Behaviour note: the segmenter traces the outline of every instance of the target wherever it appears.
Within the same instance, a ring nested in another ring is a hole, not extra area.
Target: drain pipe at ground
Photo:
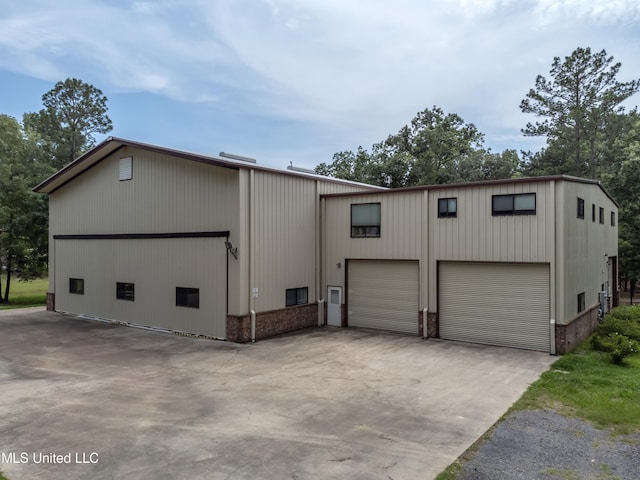
[[[324,304],[325,300],[321,298],[318,302],[318,321],[317,326],[321,328],[324,324]]]
[[[251,319],[251,342],[255,343],[256,339],[255,334],[256,336],[256,312],[253,310],[250,311]]]
[[[422,313],[423,317],[422,319],[423,321],[423,339],[428,339],[428,312],[428,308],[424,308]]]

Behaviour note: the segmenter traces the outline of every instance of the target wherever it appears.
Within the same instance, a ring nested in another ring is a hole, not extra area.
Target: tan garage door
[[[419,286],[418,261],[349,261],[348,268],[348,326],[377,329],[401,333],[418,334]]]
[[[549,322],[549,265],[530,264],[468,263],[446,263],[442,262],[439,269],[439,330],[441,338],[485,344],[543,351],[550,351]]]

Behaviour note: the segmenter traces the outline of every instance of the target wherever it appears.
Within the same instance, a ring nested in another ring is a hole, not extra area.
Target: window
[[[70,278],[69,281],[69,293],[83,295],[84,293],[84,279],[74,278]]]
[[[605,223],[604,216],[604,209],[605,208],[601,207],[599,209],[599,222],[600,224],[604,224]]]
[[[366,204],[351,204],[351,238],[381,237],[380,236],[381,210],[380,203],[370,203]]]
[[[583,199],[579,197],[577,199],[577,218],[582,219],[584,219],[585,214],[584,211],[585,204],[584,203],[584,199]]]
[[[191,308],[199,308],[199,288],[192,288],[176,287],[176,306],[179,306]]]
[[[132,283],[125,283],[117,282],[116,287],[116,298],[121,300],[134,301],[135,297],[135,285]]]
[[[595,204],[592,204],[592,222],[595,222],[596,220],[596,208]]]
[[[299,288],[286,289],[286,306],[292,306],[304,304],[308,304],[308,287],[303,287]]]
[[[513,215],[531,215],[536,213],[536,193],[527,193],[525,194],[495,195],[492,196],[492,215],[496,216]]]
[[[442,218],[443,217],[457,217],[457,198],[442,198],[438,200],[438,217]]]
[[[577,305],[577,309],[578,313],[579,313],[585,310],[585,292],[581,292],[583,293],[578,294],[577,301],[578,299]]]
[[[132,157],[126,157],[120,159],[119,164],[119,180],[121,181],[132,180]]]
[[[611,226],[615,226],[615,212],[611,212]]]

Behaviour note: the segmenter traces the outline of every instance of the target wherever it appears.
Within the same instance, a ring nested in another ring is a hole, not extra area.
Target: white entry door
[[[329,286],[327,294],[328,304],[327,313],[327,324],[331,326],[342,326],[341,311],[342,287],[333,287]]]

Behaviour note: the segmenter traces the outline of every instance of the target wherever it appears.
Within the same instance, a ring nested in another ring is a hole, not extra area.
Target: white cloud
[[[511,129],[516,135],[525,122],[517,106],[538,75],[547,73],[553,57],[569,55],[577,46],[591,46],[595,51],[604,48],[623,63],[622,77],[637,77],[640,65],[637,54],[640,43],[640,2],[633,0],[598,2],[585,0],[454,0],[425,2],[417,0],[371,0],[364,2],[341,0],[196,0],[122,1],[108,4],[94,0],[71,0],[54,4],[44,0],[25,0],[8,4],[0,17],[0,68],[54,81],[76,75],[106,90],[127,92],[144,91],[192,102],[216,102],[259,115],[299,120],[321,128],[332,126],[343,142],[358,137],[365,147],[396,131],[420,110],[437,105],[476,124],[489,137],[492,131]]]

